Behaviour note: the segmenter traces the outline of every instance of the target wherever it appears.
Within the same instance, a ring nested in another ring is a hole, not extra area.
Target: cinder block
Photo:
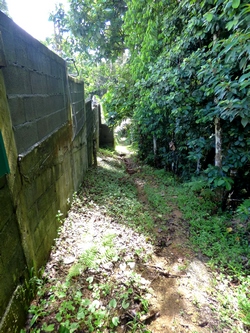
[[[20,95],[25,94],[31,94],[30,74],[28,70],[24,68],[15,66],[11,65],[13,66],[8,66],[2,69],[4,78],[7,95],[12,94],[16,94]]]
[[[26,122],[26,116],[24,107],[23,98],[22,97],[14,96],[9,96],[8,101],[9,107],[10,109],[12,122],[13,126],[15,126],[23,124]]]
[[[67,121],[68,120],[64,118],[67,118],[66,110],[64,109],[57,111],[52,114],[51,113],[48,117],[48,125],[50,133],[54,132],[57,129],[64,125]],[[66,117],[65,115],[66,113]]]
[[[60,77],[57,77],[47,76],[47,92],[50,94],[59,94],[64,93],[63,81],[62,80]]]
[[[23,97],[23,102],[25,113],[26,118],[26,122],[30,122],[35,121],[37,117],[36,118],[35,105],[34,97],[30,96],[27,97]]]
[[[46,75],[44,75],[38,72],[34,71],[30,71],[30,76],[31,88],[32,94],[44,94],[48,93],[47,88],[47,84]]]
[[[66,107],[66,103],[64,102],[66,102],[63,94],[57,94],[56,96],[55,94],[54,101],[54,105],[56,110],[65,109]]]
[[[20,39],[19,35],[14,35],[14,43],[12,46],[13,49],[14,47],[15,53],[16,63],[20,66],[22,66],[28,69],[30,66],[28,55],[27,44],[22,41],[22,39]]]
[[[38,139],[39,141],[43,141],[50,133],[49,130],[47,117],[43,118],[42,118],[38,120],[37,121],[37,129]]]
[[[33,96],[33,106],[35,111],[36,117],[36,119],[40,119],[41,118],[46,117],[46,101],[47,97],[45,96]]]
[[[50,59],[48,55],[43,52],[41,52],[40,57],[40,69],[41,73],[45,74],[46,76],[51,75],[50,64]]]
[[[2,35],[3,42],[5,54],[6,56],[6,60],[11,63],[16,62],[17,60],[15,49],[13,46],[14,44],[15,46],[15,39],[14,35],[11,30],[12,29],[8,30],[8,29],[6,26],[2,25],[1,18],[0,21],[0,28]]]
[[[66,106],[64,96],[63,94],[51,94],[45,98],[45,103],[46,103],[45,107],[45,111],[46,115],[52,115],[53,113],[65,108],[66,108]]]
[[[14,131],[16,143],[18,154],[21,154],[26,152],[34,146],[38,141],[37,129],[36,122],[30,122],[32,123],[27,123],[22,126],[15,128],[15,131]]]

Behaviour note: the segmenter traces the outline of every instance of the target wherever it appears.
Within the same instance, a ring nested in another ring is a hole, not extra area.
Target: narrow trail
[[[71,210],[63,222],[44,273],[44,283],[32,305],[34,309],[45,308],[43,313],[36,317],[35,310],[30,314],[25,332],[46,332],[46,327],[50,327],[53,332],[67,333],[72,332],[116,332],[120,333],[129,332],[175,333],[188,332],[198,333],[221,332],[226,333],[231,331],[230,327],[220,321],[217,311],[218,304],[213,295],[213,277],[205,263],[205,259],[193,252],[189,243],[189,227],[175,203],[175,199],[166,186],[164,190],[158,188],[158,184],[150,173],[145,173],[133,158],[121,151],[118,156],[98,155],[98,168],[90,170],[79,193],[75,195]],[[159,204],[165,203],[164,210],[158,211],[157,204],[148,194],[148,185],[156,193]]]
[[[182,215],[178,208],[168,201],[167,205],[171,207],[171,211],[160,218],[164,220],[164,223],[156,221],[154,230],[156,239],[154,248],[154,252],[148,263],[139,267],[140,274],[146,279],[150,281],[150,285],[153,291],[153,296],[151,302],[152,308],[157,315],[151,319],[147,327],[153,332],[217,332],[219,321],[215,313],[213,313],[210,306],[212,301],[208,296],[207,291],[210,287],[211,281],[208,270],[202,260],[197,259],[193,252],[189,248],[188,239],[189,231],[187,222],[182,219]],[[147,197],[144,191],[144,186],[145,182],[138,177],[133,180],[137,187],[138,197],[146,210],[148,205]],[[132,159],[124,159],[127,173],[133,174],[136,169]]]

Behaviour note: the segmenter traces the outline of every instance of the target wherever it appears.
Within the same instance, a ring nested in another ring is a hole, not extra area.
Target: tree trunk
[[[222,166],[222,141],[221,124],[220,119],[217,115],[214,122],[215,126],[215,166],[219,167],[220,169]],[[213,44],[215,44],[217,39],[217,35],[215,33],[213,36]],[[215,104],[217,104],[217,101],[215,97],[214,100]]]
[[[220,169],[222,166],[222,139],[221,126],[220,119],[221,118],[217,117],[215,119],[215,166],[219,167]]]
[[[155,158],[157,154],[157,140],[154,134],[153,136],[153,150]]]
[[[154,164],[156,168],[157,166],[157,140],[155,135],[153,135],[153,145],[154,159]]]

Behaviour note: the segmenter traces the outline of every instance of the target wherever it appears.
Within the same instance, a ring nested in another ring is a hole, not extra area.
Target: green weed
[[[241,258],[250,258],[250,250],[247,238],[248,227],[240,228],[232,227],[232,215],[218,213],[218,203],[216,193],[212,191],[202,179],[195,179],[191,182],[182,184],[174,181],[169,175],[162,170],[155,170],[147,166],[142,168],[144,175],[149,181],[144,188],[150,205],[155,211],[161,215],[165,212],[169,212],[169,206],[177,204],[182,212],[184,219],[188,221],[191,237],[190,239],[195,249],[202,252],[209,258],[208,265],[214,269],[221,272],[224,280],[228,275],[241,281],[238,291],[238,304],[232,304],[232,300],[224,292],[221,296],[221,307],[220,312],[226,326],[231,325],[233,320],[240,320],[248,329],[250,325],[250,306],[249,293],[250,285],[249,278],[246,277],[247,271],[242,262]],[[244,221],[248,221],[249,217],[249,200],[247,200],[237,209],[237,214]],[[154,179],[153,186],[150,183],[150,179]],[[166,205],[168,201],[170,205]]]

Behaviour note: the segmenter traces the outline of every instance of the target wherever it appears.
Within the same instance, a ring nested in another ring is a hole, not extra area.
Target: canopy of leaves
[[[85,92],[87,96],[95,94],[101,97],[107,92],[109,86],[117,82],[118,69],[124,61],[124,41],[125,37],[123,25],[124,17],[127,8],[125,0],[99,0],[95,1],[85,0],[70,0],[70,10],[67,12],[62,4],[56,5],[54,12],[50,14],[50,19],[54,24],[54,34],[45,41],[46,45],[52,49],[67,61],[70,74],[78,77],[84,80],[85,84]]]
[[[207,176],[211,178],[210,183],[230,189],[233,182],[238,184],[243,179],[244,187],[247,187],[250,156],[250,94],[249,90],[250,80],[250,5],[247,0],[122,0],[70,0],[70,10],[67,14],[60,5],[51,16],[55,26],[55,47],[68,56],[72,54],[76,57],[81,74],[88,83],[89,91],[96,92],[100,95],[107,92],[103,98],[105,109],[111,125],[115,125],[127,117],[133,119],[133,138],[139,145],[141,157],[148,162],[174,171],[185,178],[207,169]],[[215,136],[214,119],[219,119],[222,129],[222,169],[208,167],[214,164]],[[232,180],[231,174],[237,175]]]
[[[114,60],[124,52],[124,43],[125,35],[123,27],[124,14],[127,8],[126,4],[124,0],[98,0],[94,1],[90,0],[70,0],[70,10],[66,13],[62,5],[57,6],[55,11],[51,14],[50,19],[54,24],[57,30],[56,33],[59,36],[65,35],[70,43],[73,52],[83,52],[93,60],[98,61],[102,59],[110,60]]]
[[[248,173],[250,157],[249,149],[250,145],[250,95],[249,91],[250,79],[250,5],[244,0],[199,0],[180,0],[140,1],[130,0],[128,4],[128,10],[125,17],[126,44],[129,48],[130,56],[128,65],[131,78],[126,89],[120,90],[121,82],[110,93],[106,108],[113,114],[121,112],[124,117],[124,100],[129,101],[125,103],[128,107],[128,117],[132,114],[142,157],[151,163],[156,162],[153,152],[153,137],[157,138],[157,163],[170,169],[174,164],[182,176],[194,174],[214,163],[214,117],[220,118],[223,134],[222,150],[223,154],[223,167],[220,171],[220,177],[230,176],[230,171],[237,169],[241,176]],[[173,140],[177,150],[171,150],[168,145]]]

